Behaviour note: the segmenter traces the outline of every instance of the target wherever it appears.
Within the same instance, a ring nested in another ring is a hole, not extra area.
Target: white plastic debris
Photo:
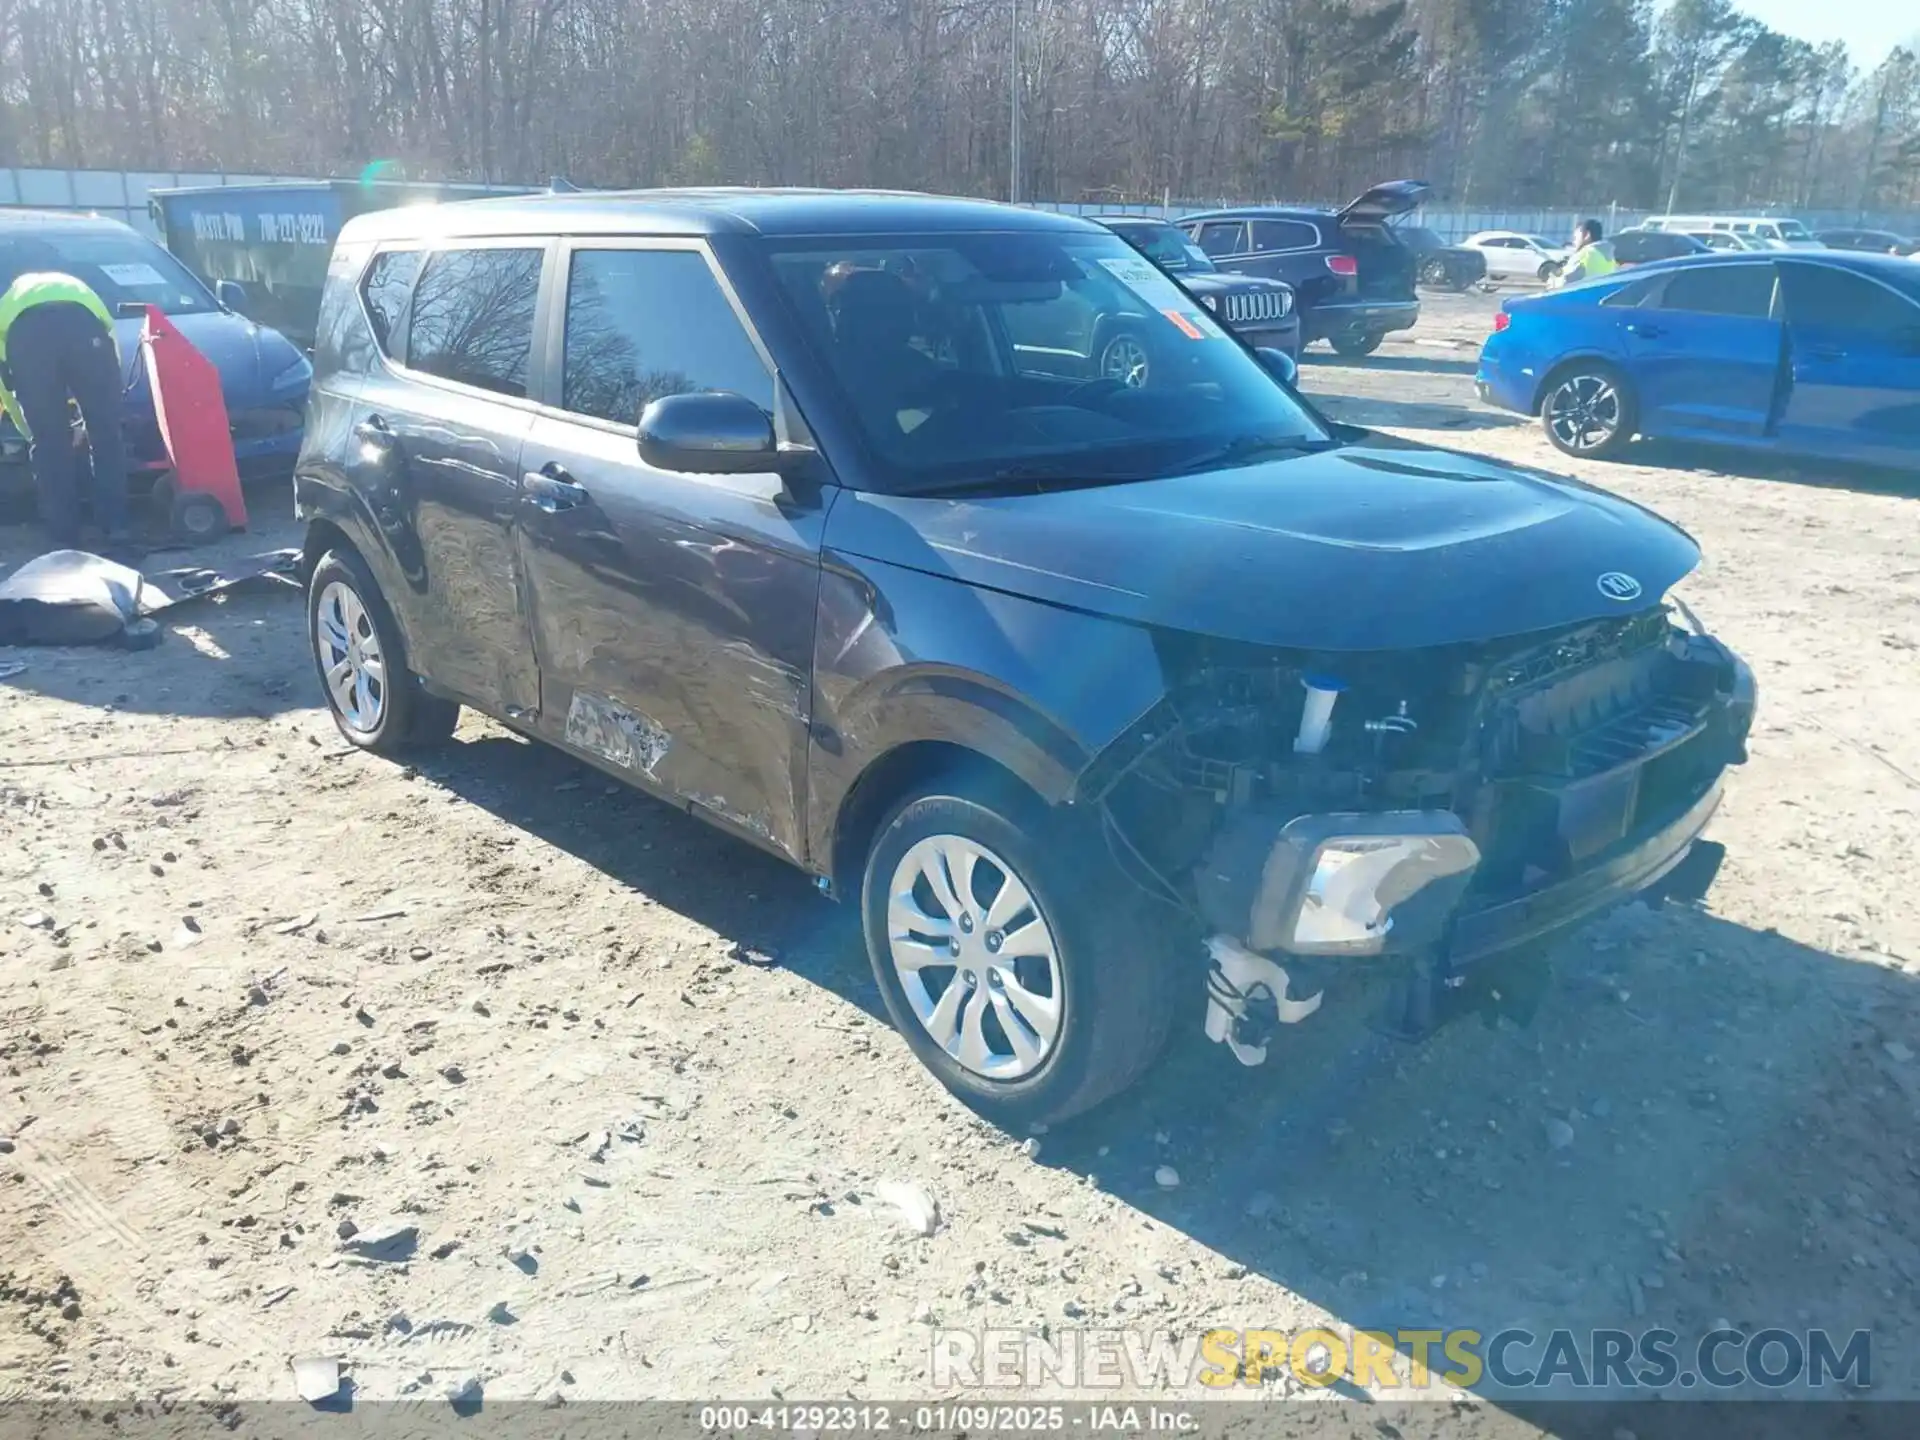
[[[340,1385],[339,1361],[326,1357],[303,1357],[291,1361],[296,1391],[299,1398],[310,1403],[317,1403],[337,1395]]]
[[[1159,1166],[1155,1172],[1155,1181],[1160,1188],[1167,1189],[1177,1188],[1181,1181],[1178,1173],[1172,1166]]]
[[[1214,965],[1208,976],[1208,1005],[1204,1031],[1211,1042],[1224,1043],[1244,1067],[1264,1063],[1268,1047],[1245,1044],[1234,1037],[1235,1023],[1247,1015],[1251,1005],[1272,1001],[1279,1023],[1295,1025],[1320,1009],[1324,992],[1299,1000],[1288,998],[1289,976],[1281,966],[1221,934],[1206,941]]]
[[[907,1182],[887,1181],[875,1188],[877,1197],[896,1208],[905,1227],[912,1232],[924,1237],[934,1235],[939,1223],[939,1211],[936,1202],[921,1187]]]

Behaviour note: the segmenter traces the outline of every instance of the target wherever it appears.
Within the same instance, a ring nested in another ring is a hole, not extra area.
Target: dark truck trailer
[[[530,187],[390,181],[333,180],[242,186],[195,187],[151,192],[150,209],[170,251],[218,294],[224,283],[240,286],[243,296],[226,289],[221,298],[256,321],[279,331],[304,349],[312,349],[321,293],[333,243],[345,221],[366,212],[407,205],[530,193]]]

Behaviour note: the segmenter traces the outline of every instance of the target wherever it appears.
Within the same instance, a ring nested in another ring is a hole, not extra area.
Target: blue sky
[[[1868,69],[1878,64],[1895,45],[1920,42],[1920,13],[1906,0],[1735,0],[1739,7],[1781,33],[1818,43],[1836,39],[1847,42],[1854,63]]]

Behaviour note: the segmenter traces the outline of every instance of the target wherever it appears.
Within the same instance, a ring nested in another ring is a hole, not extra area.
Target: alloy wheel
[[[330,698],[345,723],[355,731],[367,735],[378,729],[386,710],[386,668],[378,634],[365,604],[350,586],[337,580],[325,585],[315,615],[315,641]]]
[[[1554,389],[1547,403],[1548,424],[1556,438],[1569,450],[1590,451],[1606,445],[1618,432],[1622,417],[1621,399],[1613,383],[1598,374],[1584,373],[1570,376]]]
[[[1129,388],[1143,388],[1148,381],[1149,361],[1144,345],[1134,336],[1123,334],[1112,339],[1103,350],[1100,369],[1102,378],[1114,380]]]
[[[965,1070],[987,1079],[1009,1082],[1032,1073],[1045,1063],[1060,1036],[1064,996],[1058,943],[1030,890],[1004,859],[977,841],[941,833],[921,840],[908,849],[894,869],[887,897],[887,931],[890,961],[909,1006],[936,1044]]]

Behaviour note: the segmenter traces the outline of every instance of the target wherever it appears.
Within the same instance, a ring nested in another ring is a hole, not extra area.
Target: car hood
[[[220,376],[223,395],[229,410],[260,404],[269,398],[272,380],[301,357],[296,347],[277,332],[227,311],[172,315],[168,319],[193,346],[214,365]],[[122,359],[129,403],[150,404],[146,367],[140,345],[144,320],[124,317],[115,321],[116,339]]]
[[[1288,649],[1343,652],[1408,649],[1500,638],[1631,612],[1655,600],[1696,565],[1700,551],[1690,536],[1647,510],[1580,483],[1372,434],[1339,450],[1164,480],[992,498],[947,498],[849,494],[833,507],[826,536],[830,552],[897,565],[1020,596],[1157,627]],[[1601,577],[1630,577],[1632,586],[1608,581],[1624,600],[1601,591]]]
[[[1197,296],[1216,294],[1291,290],[1292,287],[1281,281],[1259,277],[1244,276],[1225,272],[1180,272],[1175,276],[1185,288]]]
[[[1410,212],[1424,204],[1433,191],[1430,184],[1418,180],[1401,180],[1374,185],[1337,213],[1343,222],[1353,221],[1378,223]]]

